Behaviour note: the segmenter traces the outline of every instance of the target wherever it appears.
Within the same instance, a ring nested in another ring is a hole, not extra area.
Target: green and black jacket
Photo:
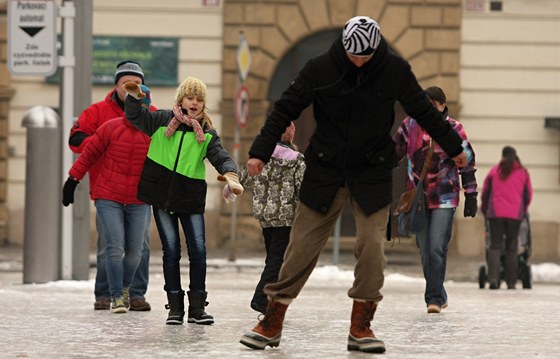
[[[205,158],[221,174],[228,172],[237,172],[237,166],[223,147],[217,132],[211,128],[204,128],[206,141],[199,144],[196,140],[195,134],[192,127],[181,124],[174,134],[168,139],[164,134],[167,125],[173,117],[172,110],[160,110],[152,112],[142,107],[139,101],[128,95],[125,102],[126,118],[137,128],[151,137],[151,141],[138,188],[138,199],[157,208],[173,212],[193,214],[204,213],[207,189]]]

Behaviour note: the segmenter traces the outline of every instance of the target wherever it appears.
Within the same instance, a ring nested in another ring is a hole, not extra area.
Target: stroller
[[[523,289],[532,289],[531,267],[528,261],[531,254],[531,233],[529,217],[530,216],[526,215],[520,226],[519,234],[518,257],[518,278],[522,283]],[[485,265],[481,265],[479,268],[479,288],[484,289],[486,284],[488,282],[487,270]],[[490,246],[490,236],[488,223],[486,220],[485,227],[486,260],[488,263],[488,254]],[[498,287],[500,287],[501,282],[505,280],[504,272],[505,256],[503,253],[500,259],[501,264],[500,269],[500,277]]]

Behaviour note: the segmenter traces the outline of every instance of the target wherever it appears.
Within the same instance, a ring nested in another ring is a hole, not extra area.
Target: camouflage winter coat
[[[265,166],[261,174],[252,177],[248,175],[246,167],[243,167],[240,172],[240,182],[247,190],[252,188],[253,194],[253,212],[255,217],[263,228],[274,227],[292,226],[295,216],[298,200],[299,190],[305,169],[304,155],[294,150],[285,144],[279,143],[276,147],[270,160]]]

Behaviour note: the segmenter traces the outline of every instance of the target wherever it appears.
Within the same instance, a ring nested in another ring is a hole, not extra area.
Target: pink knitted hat
[[[281,141],[284,142],[289,142],[289,143],[293,142],[293,141],[295,134],[295,130],[296,130],[295,126],[293,122],[291,122],[290,126],[286,129],[281,138]]]

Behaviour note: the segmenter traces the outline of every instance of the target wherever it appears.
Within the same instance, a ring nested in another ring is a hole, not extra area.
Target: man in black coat
[[[378,304],[382,300],[383,272],[385,265],[384,242],[392,197],[392,170],[397,164],[395,147],[390,135],[394,119],[394,102],[399,101],[407,113],[415,119],[460,167],[466,165],[466,156],[461,146],[462,140],[425,95],[406,61],[390,51],[387,43],[380,33],[379,25],[369,17],[355,16],[346,23],[340,36],[327,51],[309,60],[275,105],[250,150],[247,166],[249,175],[258,175],[270,158],[276,143],[284,131],[309,105],[313,105],[316,127],[305,155],[307,167],[300,191],[300,201],[285,258],[278,281],[264,287],[269,299],[267,314],[252,331],[242,336],[240,343],[255,349],[279,345],[284,316],[289,304],[297,297],[313,270],[346,201],[350,201],[357,228],[355,248],[356,262],[354,282],[347,295],[354,300],[347,350],[381,353],[385,351],[385,344],[375,336],[369,325]]]

